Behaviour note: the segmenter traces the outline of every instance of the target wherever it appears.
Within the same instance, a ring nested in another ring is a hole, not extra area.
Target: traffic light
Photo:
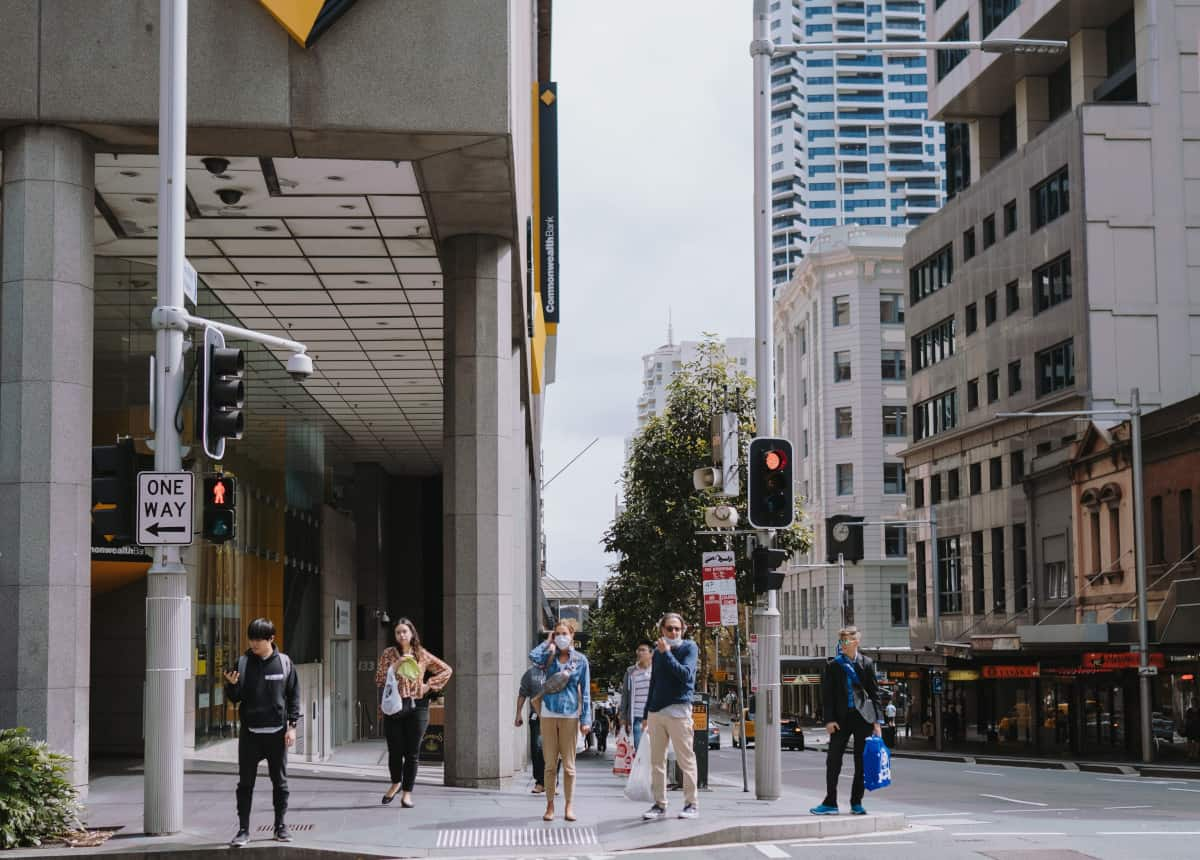
[[[749,451],[748,476],[748,520],[753,527],[763,529],[789,528],[793,523],[794,513],[792,447],[790,442],[781,438],[759,437],[751,440]]]
[[[132,544],[135,538],[134,531],[138,460],[132,439],[128,438],[111,445],[92,446],[91,545],[97,547],[119,547]]]
[[[235,535],[236,509],[236,479],[226,475],[218,474],[205,476],[204,481],[203,512],[203,537],[214,543],[223,543],[233,539]]]
[[[244,380],[245,357],[242,349],[226,348],[223,333],[210,327],[205,329],[204,348],[197,363],[198,383],[201,407],[197,411],[197,435],[201,437],[204,451],[213,460],[223,459],[226,439],[241,439],[244,428]]]
[[[759,547],[752,552],[752,568],[755,594],[760,594],[779,589],[783,586],[784,573],[776,571],[789,558],[789,553],[785,550]]]

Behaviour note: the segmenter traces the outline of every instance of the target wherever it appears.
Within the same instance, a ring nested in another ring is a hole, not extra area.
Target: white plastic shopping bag
[[[649,802],[653,800],[652,790],[650,752],[651,745],[649,736],[643,736],[642,741],[638,748],[631,767],[624,794],[631,801]]]
[[[403,703],[398,688],[398,684],[395,673],[395,668],[394,664],[388,667],[386,682],[384,686],[381,704],[381,709],[385,715],[393,715],[402,711]]]
[[[620,776],[626,776],[630,773],[633,760],[633,743],[632,738],[627,731],[623,730],[617,734],[614,757],[613,774]]]

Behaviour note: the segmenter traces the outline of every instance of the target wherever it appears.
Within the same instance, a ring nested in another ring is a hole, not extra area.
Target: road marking
[[[989,772],[970,770],[965,770],[964,773],[974,774],[978,775],[997,776],[1002,776],[1006,774],[997,772]]]
[[[1186,835],[1191,836],[1200,835],[1200,831],[1102,831],[1095,834],[1101,836],[1182,836]]]
[[[790,858],[791,855],[777,846],[772,844],[756,844],[755,847],[758,852],[769,858]]]
[[[1154,808],[1150,805],[1131,805],[1127,806],[1119,806],[1105,807],[1104,810],[1126,810],[1139,809]]]
[[[941,827],[950,826],[960,826],[994,823],[989,820],[980,820],[961,818],[956,818],[952,819],[946,818],[941,819],[926,819],[920,823],[924,825]]]
[[[967,816],[973,814],[969,812],[940,812],[936,813],[914,814],[905,816],[910,819],[923,818],[943,818],[953,816]]]
[[[1097,777],[1099,781],[1119,783],[1129,783],[1145,785],[1165,785],[1183,783],[1187,781],[1183,780],[1160,779],[1138,778],[1129,778]]]
[[[795,847],[799,848],[808,847],[820,847],[825,849],[839,847],[862,847],[877,846],[900,845],[910,845],[916,842],[912,840],[890,840],[888,841],[854,842],[830,842],[818,844],[816,843],[793,843],[788,847]]]
[[[970,832],[954,833],[950,835],[957,837],[1029,837],[1033,836],[1048,837],[1065,837],[1067,834],[1063,832],[1022,832],[1000,831],[987,832],[977,831]]]
[[[1168,788],[1169,791],[1180,791],[1185,792],[1200,793],[1200,789],[1175,788]]]
[[[1016,799],[1005,796],[990,794],[980,794],[981,797],[1000,800],[1018,804],[1041,807],[1047,807],[1048,803]]]
[[[993,810],[993,814],[1011,814],[1022,813],[1026,814],[1041,813],[1052,813],[1080,811],[1076,808],[1045,808],[1043,809],[1025,809],[1021,810],[1005,809]]]

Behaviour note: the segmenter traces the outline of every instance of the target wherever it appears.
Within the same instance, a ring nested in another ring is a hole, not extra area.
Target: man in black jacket
[[[854,775],[851,793],[851,814],[866,814],[861,802],[864,794],[863,755],[866,740],[871,734],[880,735],[883,715],[873,661],[868,656],[857,653],[860,635],[856,627],[850,626],[839,631],[839,655],[827,662],[822,679],[822,703],[828,721],[826,727],[830,737],[827,756],[827,791],[823,802],[809,811],[817,815],[838,815],[837,794],[843,756],[850,737],[854,737]]]
[[[238,661],[238,666],[224,672],[226,698],[240,704],[239,779],[236,795],[239,829],[231,843],[231,847],[243,847],[248,843],[252,793],[255,785],[258,763],[265,758],[273,788],[273,799],[275,815],[274,838],[282,842],[292,841],[285,820],[289,794],[286,770],[287,749],[294,744],[300,712],[299,680],[292,661],[275,647],[275,626],[270,619],[258,618],[250,623],[247,633],[250,647]]]

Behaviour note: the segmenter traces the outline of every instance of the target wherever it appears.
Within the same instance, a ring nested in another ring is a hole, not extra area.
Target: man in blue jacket
[[[697,671],[698,649],[694,642],[683,638],[687,625],[678,613],[669,612],[659,621],[660,633],[653,656],[650,685],[645,711],[643,733],[649,734],[654,804],[642,817],[647,820],[661,819],[667,815],[666,787],[668,742],[673,746],[679,766],[683,773],[684,791],[684,806],[678,817],[691,819],[698,818],[697,792],[698,774],[693,742],[692,702]]]

